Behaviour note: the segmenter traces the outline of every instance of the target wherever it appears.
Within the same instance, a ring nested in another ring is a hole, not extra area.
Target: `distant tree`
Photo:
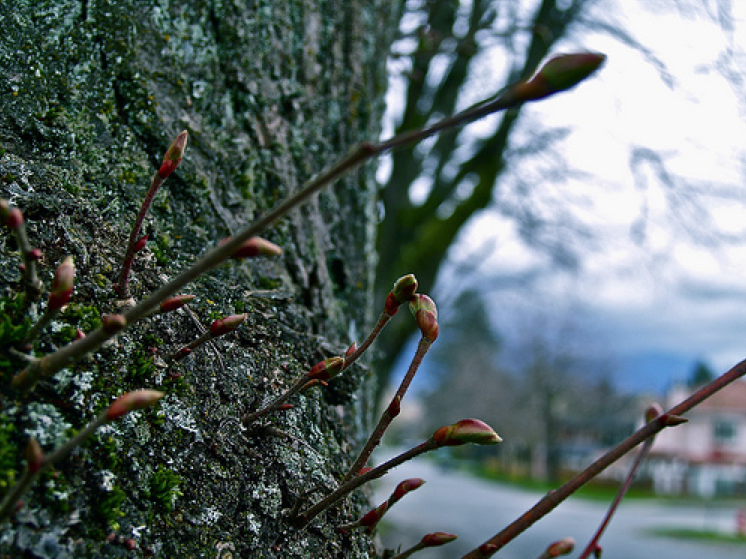
[[[577,18],[592,2],[588,0],[543,0],[533,12],[521,3],[490,0],[475,0],[468,4],[450,0],[428,0],[408,3],[409,10],[403,20],[402,37],[393,56],[407,78],[404,109],[396,124],[396,131],[413,129],[441,116],[453,113],[462,101],[466,89],[495,72],[495,62],[484,58],[485,50],[499,45],[513,56],[501,62],[507,67],[503,77],[505,84],[530,75]],[[389,177],[379,192],[383,216],[379,228],[377,245],[380,258],[376,276],[377,294],[382,298],[396,278],[414,271],[425,290],[432,287],[438,270],[461,227],[476,213],[492,201],[498,178],[503,170],[510,137],[521,112],[518,108],[505,114],[491,135],[474,143],[467,154],[463,154],[464,134],[446,134],[427,144],[400,150],[392,155]],[[388,363],[399,353],[411,329],[407,324],[391,324],[381,341],[383,355]],[[515,209],[517,218],[523,219],[525,234],[537,235],[539,223],[529,208]],[[416,180],[429,184],[424,201],[413,198],[411,189]],[[552,242],[552,251],[558,260],[570,261],[561,243]],[[556,130],[535,139],[536,150],[556,137]]]
[[[695,365],[689,377],[688,384],[692,387],[700,386],[712,381],[716,376],[707,364],[702,361],[698,361]]]

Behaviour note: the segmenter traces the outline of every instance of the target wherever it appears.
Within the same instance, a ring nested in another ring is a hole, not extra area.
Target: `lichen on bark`
[[[170,140],[183,128],[191,134],[186,158],[158,195],[144,228],[152,240],[135,264],[131,290],[141,299],[222,239],[261,214],[356,143],[377,136],[385,85],[385,52],[396,28],[399,4],[380,1],[164,1],[17,1],[0,5],[0,70],[0,195],[23,210],[32,242],[42,250],[41,275],[48,287],[56,265],[68,254],[75,256],[77,281],[72,303],[41,338],[36,349],[40,354],[68,342],[76,324],[93,329],[102,315],[116,310],[114,289],[129,230],[153,172]],[[242,412],[276,394],[319,360],[340,353],[369,326],[374,215],[373,170],[364,167],[265,233],[285,250],[284,257],[227,264],[192,285],[194,314],[206,326],[215,317],[245,311],[249,319],[234,333],[201,350],[176,369],[163,369],[161,359],[199,334],[197,324],[185,313],[151,319],[130,329],[98,352],[62,371],[26,398],[0,389],[0,431],[4,443],[22,449],[30,430],[39,429],[64,436],[81,427],[123,391],[153,387],[168,392],[156,410],[137,413],[101,430],[93,440],[39,481],[12,524],[3,526],[0,552],[45,557],[132,557],[123,542],[133,538],[141,554],[171,557],[369,557],[372,547],[367,536],[339,535],[333,528],[358,514],[363,500],[358,495],[298,536],[282,514],[308,487],[333,485],[353,456],[369,418],[371,383],[362,367],[353,368],[326,390],[315,389],[298,397],[295,408],[272,419],[272,428],[245,432],[237,422]],[[0,295],[9,301],[20,291],[17,246],[6,230],[0,237]],[[21,450],[0,455],[0,484],[22,468]],[[11,371],[3,370],[0,380],[6,387]]]

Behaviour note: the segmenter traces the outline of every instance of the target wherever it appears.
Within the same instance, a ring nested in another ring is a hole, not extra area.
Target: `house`
[[[655,493],[668,494],[689,494],[704,497],[723,495],[746,494],[746,380],[736,380],[687,413],[688,423],[662,431],[656,438],[649,456],[647,470],[652,480]],[[674,386],[668,393],[665,408],[669,408],[688,397],[695,390],[685,386]]]

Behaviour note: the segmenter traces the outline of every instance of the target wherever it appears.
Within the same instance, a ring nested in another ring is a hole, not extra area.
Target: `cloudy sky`
[[[606,356],[619,365],[620,376],[633,367],[650,368],[643,374],[656,375],[655,388],[687,375],[694,360],[701,359],[721,373],[746,356],[746,70],[746,2],[703,2],[653,3],[600,0],[589,19],[602,24],[599,28],[579,28],[557,51],[594,50],[608,54],[608,60],[597,76],[568,93],[525,108],[515,149],[530,144],[533,130],[567,127],[572,131],[554,147],[572,171],[570,179],[553,180],[556,159],[516,158],[505,180],[534,182],[538,201],[567,215],[593,234],[586,251],[578,238],[572,239],[585,255],[577,271],[558,270],[546,255],[522,243],[514,222],[502,216],[497,208],[481,213],[464,231],[452,252],[452,261],[464,261],[476,254],[483,261],[474,277],[488,288],[501,316],[497,324],[503,335],[511,336],[511,324],[525,324],[545,315],[553,317],[547,324],[569,321],[589,353]],[[433,295],[443,298],[456,278],[452,267],[441,274]],[[471,128],[477,135],[495,125],[487,119]],[[668,357],[669,370],[661,368],[661,357]],[[624,39],[608,29],[623,29]]]

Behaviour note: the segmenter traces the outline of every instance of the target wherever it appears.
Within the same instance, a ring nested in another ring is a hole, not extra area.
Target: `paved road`
[[[398,503],[385,515],[389,522],[381,531],[382,543],[388,548],[412,546],[427,532],[443,531],[459,534],[458,540],[441,548],[423,551],[415,556],[422,559],[456,559],[483,542],[532,506],[542,495],[538,493],[486,482],[457,472],[444,472],[431,462],[422,460],[403,464],[379,481],[375,495],[376,503],[386,499],[397,482],[410,477],[420,477],[428,481],[425,485]],[[703,543],[651,536],[646,531],[661,527],[680,527],[735,530],[735,506],[709,508],[635,501],[623,502],[602,539],[603,559],[746,559],[746,545]],[[606,512],[606,504],[571,498],[495,555],[501,559],[535,559],[551,541],[567,536],[573,537],[578,543],[578,554],[587,543]]]

